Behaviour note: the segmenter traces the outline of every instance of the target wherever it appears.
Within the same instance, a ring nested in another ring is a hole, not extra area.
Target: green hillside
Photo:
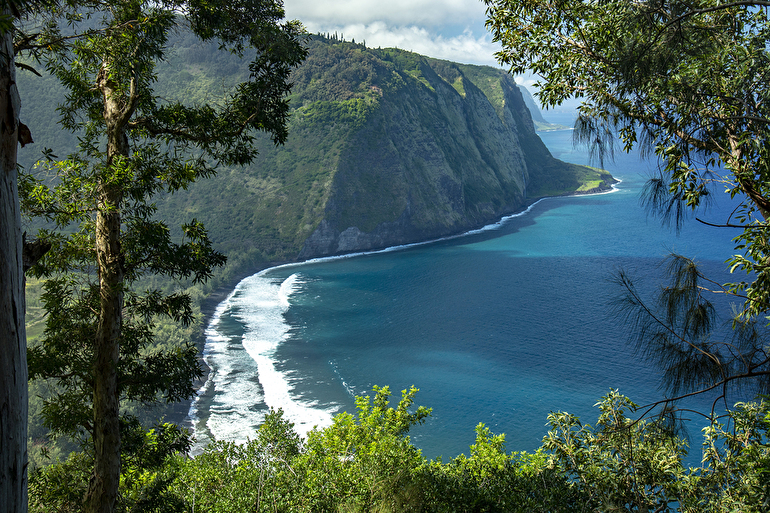
[[[269,263],[382,247],[457,233],[492,222],[541,196],[569,193],[609,184],[611,177],[595,170],[554,160],[535,133],[531,116],[513,79],[501,70],[490,67],[455,64],[396,49],[370,49],[358,44],[315,36],[308,38],[309,58],[293,73],[292,113],[286,145],[277,148],[267,137],[256,137],[261,157],[250,166],[242,168],[220,167],[217,177],[196,183],[188,190],[165,197],[159,203],[158,215],[174,227],[195,217],[205,223],[218,249],[229,255],[229,265],[213,284],[224,283]],[[247,72],[239,61],[182,33],[175,36],[168,61],[159,67],[158,89],[163,96],[187,98],[190,103],[221,99]],[[62,102],[61,89],[51,78],[40,78],[21,72],[18,80],[25,100],[21,118],[30,126],[36,143],[22,150],[21,162],[29,170],[44,146],[65,157],[77,141],[50,119],[49,105]]]

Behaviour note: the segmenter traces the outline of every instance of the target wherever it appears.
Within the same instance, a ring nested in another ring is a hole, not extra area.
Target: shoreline
[[[300,265],[329,259],[340,259],[379,253],[395,251],[421,245],[431,244],[440,241],[449,240],[490,230],[496,229],[508,219],[526,214],[532,207],[543,200],[579,196],[598,195],[611,193],[617,190],[615,186],[623,181],[613,177],[613,182],[607,187],[598,187],[583,191],[569,192],[557,195],[528,199],[524,206],[512,213],[501,216],[498,220],[455,234],[427,240],[380,248],[299,260],[292,260],[269,262],[255,266],[247,271],[239,273],[225,284],[218,287],[202,300],[200,306],[204,328],[210,320],[217,307],[233,290],[243,279],[266,270],[279,267]]]
[[[267,270],[287,266],[298,266],[321,261],[342,259],[401,250],[423,245],[454,239],[487,231],[495,230],[499,228],[510,219],[528,214],[535,205],[545,200],[576,196],[583,196],[607,194],[617,191],[616,185],[623,181],[613,177],[613,182],[607,186],[599,187],[584,191],[570,192],[558,195],[529,199],[524,206],[512,213],[504,215],[494,222],[485,224],[456,234],[412,243],[363,251],[311,258],[303,260],[268,262],[252,267],[247,271],[237,273],[234,277],[215,289],[200,302],[201,320],[201,327],[199,349],[199,358],[203,371],[201,378],[193,385],[197,395],[201,387],[208,381],[210,370],[203,358],[206,341],[205,333],[217,308],[232,292],[238,284],[246,278]],[[165,416],[170,421],[187,428],[191,428],[191,420],[189,416],[190,406],[194,399],[169,405]]]

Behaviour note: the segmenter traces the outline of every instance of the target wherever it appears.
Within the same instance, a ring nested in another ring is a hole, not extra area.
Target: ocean
[[[584,422],[594,423],[599,412],[593,405],[613,387],[641,405],[662,398],[657,370],[633,353],[625,326],[611,305],[624,291],[611,279],[621,268],[635,278],[642,293],[651,295],[662,282],[661,261],[673,251],[696,259],[709,275],[727,282],[726,259],[732,254],[734,233],[689,220],[679,233],[648,214],[638,199],[645,181],[656,172],[657,161],[641,159],[638,153],[620,154],[603,166],[621,181],[611,193],[545,199],[500,222],[459,237],[377,252],[268,269],[243,280],[217,308],[206,330],[205,360],[211,371],[190,408],[189,418],[200,450],[212,437],[242,442],[253,437],[268,408],[282,408],[300,434],[331,424],[334,413],[355,411],[354,397],[371,392],[374,385],[389,386],[396,402],[402,390],[414,385],[419,389],[415,404],[433,408],[431,419],[410,431],[411,439],[426,457],[448,459],[469,451],[477,424],[483,423],[495,433],[506,433],[506,449],[532,451],[541,445],[549,412],[561,410],[579,415]],[[539,134],[552,153],[563,161],[594,165],[585,150],[573,147],[569,129]],[[719,201],[701,216],[718,222],[731,206]],[[704,411],[711,407],[711,398],[702,397],[689,404]],[[563,115],[545,113],[553,122],[570,123]],[[697,437],[700,419],[694,418],[689,429]]]

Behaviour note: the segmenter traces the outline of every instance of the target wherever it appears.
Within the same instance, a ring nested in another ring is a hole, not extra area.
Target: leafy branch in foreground
[[[538,76],[539,100],[550,107],[574,97],[580,100],[575,137],[599,153],[600,158],[609,154],[618,137],[627,151],[636,146],[657,156],[661,164],[660,175],[650,180],[642,196],[648,209],[679,226],[687,213],[705,205],[721,188],[735,206],[725,219],[704,222],[741,231],[734,240],[736,255],[726,255],[731,273],[745,272],[746,278],[722,284],[710,283],[691,261],[676,256],[671,259],[671,285],[662,289],[658,299],[648,304],[638,294],[628,275],[622,273],[618,280],[626,289],[625,303],[637,349],[663,369],[665,386],[675,395],[719,388],[719,397],[740,388],[759,393],[768,391],[767,334],[755,324],[770,313],[770,226],[770,28],[767,1],[675,0],[576,2],[542,0],[486,0],[489,27],[503,48],[496,56],[515,73],[533,72]],[[718,329],[714,304],[705,297],[709,291],[730,295],[742,304],[732,315],[732,335]]]
[[[58,378],[61,391],[42,408],[47,425],[56,431],[83,439],[94,469],[82,505],[86,512],[115,510],[123,463],[138,425],[120,405],[126,400],[147,404],[178,401],[192,396],[194,379],[201,375],[195,345],[189,340],[177,345],[155,340],[156,321],[165,318],[187,325],[193,320],[191,299],[185,293],[138,289],[142,279],[155,274],[177,280],[205,281],[226,258],[214,250],[203,226],[196,219],[182,226],[182,237],[173,237],[170,228],[155,216],[157,197],[183,189],[197,179],[214,176],[218,166],[249,163],[256,155],[253,139],[256,130],[269,133],[277,145],[285,140],[288,114],[289,72],[306,56],[300,42],[302,27],[296,22],[284,22],[281,4],[272,0],[246,0],[230,2],[103,0],[36,13],[43,29],[35,44],[54,42],[45,57],[46,68],[66,88],[66,100],[59,108],[63,127],[78,134],[78,151],[66,160],[47,162],[56,179],[46,182],[29,177],[22,182],[26,205],[67,233],[39,233],[53,248],[31,271],[37,277],[46,277],[44,303],[48,314],[43,342],[29,351],[30,373],[33,378]],[[209,41],[250,62],[248,77],[217,103],[187,106],[183,99],[163,99],[156,94],[156,67],[169,49],[169,34],[182,27],[190,28],[199,41]]]
[[[621,270],[616,277],[617,283],[625,288],[625,295],[615,303],[616,313],[624,318],[637,352],[662,369],[663,386],[673,396],[660,403],[671,403],[690,395],[710,391],[715,391],[714,405],[721,400],[726,408],[731,405],[729,392],[757,395],[768,394],[770,390],[770,354],[768,350],[768,328],[754,319],[732,318],[720,321],[718,310],[710,299],[714,293],[726,293],[721,286],[705,277],[693,261],[680,255],[671,255],[666,270],[670,280],[667,286],[661,287],[655,300],[649,301],[642,296],[627,273]]]

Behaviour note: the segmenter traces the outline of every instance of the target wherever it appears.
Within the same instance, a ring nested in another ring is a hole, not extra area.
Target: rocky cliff
[[[297,255],[300,259],[383,247],[440,237],[484,225],[522,208],[529,201],[540,196],[553,177],[562,182],[567,175],[575,180],[557,185],[558,192],[572,192],[583,182],[573,173],[575,167],[553,159],[536,134],[529,111],[512,77],[499,70],[440,61],[397,50],[366,50],[361,46],[318,39],[305,66],[312,71],[319,57],[333,55],[338,68],[328,79],[329,89],[347,74],[346,68],[368,69],[370,73],[354,75],[329,102],[361,101],[366,105],[342,148],[334,170],[329,175],[329,185],[322,214]],[[306,101],[303,87],[324,77],[299,73],[297,101]],[[302,109],[314,104],[304,102]]]
[[[261,157],[249,167],[220,169],[216,178],[199,181],[190,188],[158,201],[158,215],[174,227],[194,217],[204,222],[218,248],[228,255],[234,274],[270,263],[366,250],[436,238],[478,227],[520,209],[537,197],[574,192],[589,183],[601,187],[612,178],[607,174],[554,160],[536,134],[530,113],[514,80],[500,69],[435,60],[397,49],[371,49],[359,44],[316,36],[308,39],[309,57],[293,74],[292,113],[286,145],[276,148],[268,138],[257,137]],[[159,69],[158,88],[170,97],[186,97],[192,102],[214,99],[248,72],[234,57],[224,57],[215,49],[200,45],[182,32],[173,42],[168,61]],[[29,111],[26,118],[40,139],[38,146],[52,147],[59,156],[74,150],[74,138],[55,130],[48,117]],[[29,96],[38,87],[41,103],[57,102],[56,85],[37,78],[24,84]],[[35,105],[32,97],[25,105]]]

